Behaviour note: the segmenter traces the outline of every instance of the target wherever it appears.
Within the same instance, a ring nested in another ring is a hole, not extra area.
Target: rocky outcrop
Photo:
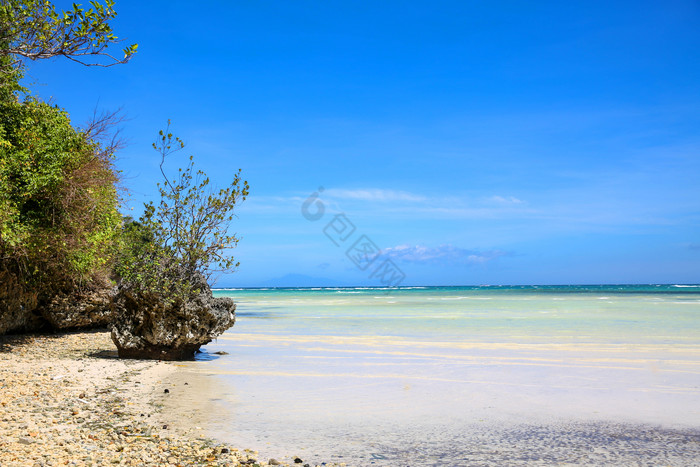
[[[117,289],[109,279],[96,280],[86,288],[60,291],[49,297],[40,297],[36,291],[27,291],[14,274],[6,270],[0,270],[0,335],[13,332],[29,332],[44,329],[69,329],[106,327],[110,324],[114,310],[113,302]]]
[[[172,360],[184,360],[193,359],[196,351],[235,324],[235,304],[231,298],[215,298],[207,284],[200,287],[201,292],[192,299],[185,301],[169,301],[156,294],[135,293],[126,288],[120,289],[115,300],[116,306],[112,327],[112,339],[117,347],[120,358]]]
[[[185,360],[194,358],[195,352],[235,324],[235,304],[231,298],[214,298],[210,288],[203,279],[194,285],[202,291],[188,301],[174,301],[160,295],[137,293],[127,288],[119,288],[108,282],[93,285],[89,290],[63,292],[48,299],[39,300],[36,293],[25,292],[20,286],[14,276],[6,271],[0,271],[0,335],[10,332],[24,332],[42,329],[68,329],[106,327],[112,327],[112,337],[121,358],[172,360]]]
[[[6,270],[0,270],[0,335],[10,332],[35,329],[39,327],[40,318],[33,312],[37,306],[38,298],[36,293],[26,291],[19,282],[14,274]]]
[[[42,317],[55,329],[84,328],[106,327],[111,323],[114,310],[112,303],[117,292],[117,286],[106,286],[84,291],[77,291],[70,294],[61,294],[53,298],[39,309]]]

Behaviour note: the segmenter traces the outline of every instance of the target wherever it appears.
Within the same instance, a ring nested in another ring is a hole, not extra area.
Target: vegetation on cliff
[[[40,304],[54,295],[102,283],[109,274],[111,256],[119,233],[120,217],[117,207],[116,176],[113,166],[113,147],[101,145],[88,130],[82,131],[73,127],[67,114],[60,109],[31,98],[22,103],[7,101],[0,104],[0,275],[16,284],[14,303],[26,307]]]
[[[94,2],[88,10],[75,5],[69,12],[57,12],[52,2],[35,0],[4,0],[0,6],[0,284],[0,332],[33,326],[38,317],[30,313],[56,296],[103,285],[110,275],[112,258],[119,236],[120,219],[116,186],[117,176],[113,164],[115,143],[106,139],[112,116],[97,117],[84,128],[74,127],[66,111],[31,96],[21,83],[27,61],[62,56],[86,65],[107,66],[128,61],[136,50],[136,45],[127,46],[121,59],[109,54],[108,47],[118,41],[108,22],[116,16],[111,0],[104,5]]]
[[[74,127],[66,111],[35,98],[20,84],[27,61],[62,56],[87,66],[109,66],[127,62],[137,50],[135,44],[122,49],[123,57],[112,56],[109,47],[119,42],[108,23],[116,16],[113,1],[91,2],[88,10],[74,4],[70,11],[58,12],[50,1],[40,0],[4,0],[0,5],[0,333],[33,328],[44,323],[64,328],[91,322],[92,317],[120,314],[117,347],[138,353],[146,346],[156,347],[159,356],[164,348],[185,346],[188,354],[234,323],[233,302],[213,298],[208,283],[215,271],[231,271],[238,265],[225,251],[236,246],[239,238],[227,232],[237,204],[248,196],[248,185],[237,172],[228,188],[211,190],[209,177],[194,169],[193,158],[173,176],[169,176],[164,166],[168,157],[185,147],[183,142],[168,131],[161,131],[154,147],[161,159],[160,203],[148,203],[138,223],[119,214],[118,176],[113,164],[118,143],[108,137],[117,119],[113,113],[97,116],[85,128]],[[86,306],[73,308],[91,316],[73,316],[65,308],[76,298]],[[172,355],[184,355],[180,350]]]

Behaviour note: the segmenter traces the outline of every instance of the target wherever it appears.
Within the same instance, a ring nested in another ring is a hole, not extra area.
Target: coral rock
[[[120,289],[115,300],[117,311],[114,316],[111,335],[121,358],[172,360],[184,360],[193,359],[195,353],[201,346],[209,342],[235,324],[235,304],[231,298],[214,298],[210,289],[207,285],[200,287],[201,293],[189,301],[167,300],[156,294],[133,293],[127,289]]]

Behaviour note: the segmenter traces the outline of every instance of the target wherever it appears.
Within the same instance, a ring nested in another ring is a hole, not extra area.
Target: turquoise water
[[[239,323],[244,322],[247,329],[253,320],[265,320],[263,326],[266,332],[289,332],[305,334],[372,335],[430,338],[452,341],[465,339],[494,340],[516,336],[525,340],[551,339],[608,340],[633,338],[645,341],[677,341],[681,339],[697,339],[700,328],[698,309],[700,298],[700,286],[684,285],[606,285],[602,286],[536,286],[410,287],[397,289],[357,288],[293,289],[258,289],[216,290],[216,296],[230,296],[237,300]]]
[[[483,428],[528,423],[548,424],[557,421],[608,421],[698,427],[700,412],[700,286],[685,285],[597,286],[447,287],[284,289],[238,289],[214,291],[217,296],[232,296],[237,302],[237,325],[205,348],[201,361],[186,365],[186,370],[205,377],[206,384],[199,394],[215,404],[214,414],[203,420],[212,435],[232,443],[261,450],[261,456],[304,455],[308,459],[344,461],[352,465],[392,465],[391,456],[403,460],[409,451],[423,452],[428,466],[433,458],[445,462],[458,453],[465,433],[483,432]],[[214,352],[228,353],[218,359]]]

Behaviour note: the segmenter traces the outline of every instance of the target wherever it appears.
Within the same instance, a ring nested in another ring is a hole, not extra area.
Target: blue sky
[[[233,230],[243,238],[234,254],[242,263],[237,273],[221,276],[216,286],[317,285],[380,285],[389,278],[376,271],[387,264],[404,285],[619,283],[700,283],[700,5],[697,1],[529,2],[419,2],[137,1],[118,0],[115,32],[129,42],[139,42],[139,52],[128,65],[91,69],[61,60],[30,64],[28,83],[36,94],[69,110],[76,125],[86,121],[95,109],[123,109],[128,118],[121,130],[128,142],[117,163],[130,194],[123,211],[139,215],[144,200],[155,199],[159,159],[149,146],[168,118],[201,169],[223,186],[240,167],[251,186],[251,197],[240,206]],[[322,218],[311,221],[302,215],[302,203],[321,188]],[[365,263],[355,264],[352,253],[357,242],[365,246]]]

